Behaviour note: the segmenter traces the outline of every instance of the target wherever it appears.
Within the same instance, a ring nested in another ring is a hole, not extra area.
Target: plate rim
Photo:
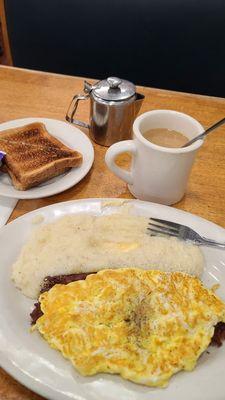
[[[89,198],[85,199],[78,199],[56,203],[39,208],[29,212],[17,218],[1,228],[0,229],[0,238],[4,233],[5,229],[11,229],[12,225],[27,219],[32,225],[32,217],[36,214],[38,214],[45,210],[72,205],[72,204],[98,202],[96,203],[108,202],[113,203],[108,206],[113,208],[115,202],[115,206],[120,206],[119,202],[126,203],[134,203],[143,204],[155,208],[155,206],[160,213],[160,209],[170,210],[172,209],[178,216],[184,214],[195,218],[199,221],[207,224],[213,228],[225,233],[225,229],[219,225],[206,219],[192,213],[172,207],[155,203],[135,199],[113,198]],[[15,366],[12,362],[2,350],[1,361],[1,367],[11,376],[17,381],[33,392],[51,400],[62,400],[62,393],[57,391],[51,387],[42,382],[38,382]],[[74,393],[73,400],[88,400],[87,396],[84,397],[79,394]],[[68,214],[72,214],[70,211]]]
[[[46,193],[39,195],[38,190],[32,194],[29,192],[29,188],[27,191],[18,191],[15,189],[16,192],[11,194],[5,194],[0,188],[0,196],[8,198],[13,198],[21,200],[26,199],[28,200],[49,197],[63,192],[78,184],[88,173],[92,167],[94,160],[94,148],[92,143],[89,137],[85,133],[75,126],[68,123],[64,121],[52,118],[38,117],[27,117],[6,121],[0,124],[0,131],[4,130],[4,126],[11,123],[19,123],[23,124],[30,123],[34,122],[33,120],[40,122],[47,123],[44,121],[47,121],[65,124],[65,125],[73,128],[78,131],[83,138],[86,143],[89,147],[88,151],[90,155],[90,160],[88,160],[87,164],[79,178],[74,184],[73,180],[69,183],[63,187],[63,189],[53,190],[48,193],[46,188]],[[6,129],[12,129],[10,128],[5,128]],[[3,129],[1,129],[2,125]],[[55,135],[52,136],[56,137]],[[38,187],[34,188],[37,189]]]
[[[90,198],[74,199],[56,203],[50,204],[25,213],[11,221],[2,227],[0,229],[1,234],[2,229],[6,228],[17,221],[27,218],[28,215],[33,215],[44,210],[52,208],[63,205],[81,202],[91,202],[95,201],[102,202],[113,202],[118,203],[119,207],[119,201],[124,202],[129,202],[140,203],[151,206],[164,209],[172,209],[179,215],[185,214],[187,216],[189,215],[200,221],[200,222],[209,224],[213,227],[220,230],[225,234],[225,228],[213,222],[195,214],[192,214],[191,212],[179,209],[172,206],[165,205],[157,203],[145,201],[137,199],[123,198],[107,198],[92,197]]]

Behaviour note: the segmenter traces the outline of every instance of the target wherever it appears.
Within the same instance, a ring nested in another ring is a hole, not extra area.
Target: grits
[[[112,215],[96,216],[84,214],[66,216],[52,223],[42,225],[34,230],[13,266],[12,278],[17,288],[21,289],[24,295],[33,298],[37,298],[44,278],[50,276],[78,273],[95,272],[107,268],[136,267],[147,270],[154,269],[165,271],[181,271],[199,277],[203,271],[204,259],[199,247],[181,241],[172,237],[151,237],[147,233],[148,218],[121,213],[111,214]]]

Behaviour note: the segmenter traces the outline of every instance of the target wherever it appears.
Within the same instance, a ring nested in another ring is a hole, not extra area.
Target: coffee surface
[[[177,148],[181,147],[186,143],[187,143],[188,139],[185,135],[177,131],[164,128],[153,128],[155,129],[150,129],[143,133],[143,136],[149,141],[160,146],[172,148]]]

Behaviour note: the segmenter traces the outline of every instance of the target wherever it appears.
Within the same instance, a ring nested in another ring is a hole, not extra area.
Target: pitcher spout
[[[135,108],[135,117],[139,112],[141,107],[144,99],[146,97],[143,94],[137,93],[136,92]]]

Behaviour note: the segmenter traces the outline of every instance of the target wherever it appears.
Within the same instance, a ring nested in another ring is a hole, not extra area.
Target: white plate
[[[49,399],[60,400],[72,399],[81,400],[192,400],[225,400],[225,381],[224,377],[225,355],[225,344],[220,348],[210,348],[209,354],[205,353],[200,359],[197,366],[193,372],[181,372],[175,375],[171,380],[168,387],[164,389],[149,388],[126,381],[117,376],[103,374],[92,377],[82,377],[75,371],[70,362],[64,359],[60,353],[50,348],[37,332],[30,334],[29,329],[29,314],[32,309],[33,301],[27,299],[15,289],[10,279],[11,265],[18,255],[21,248],[34,226],[31,222],[36,215],[41,215],[45,218],[45,222],[53,221],[66,214],[85,212],[97,215],[114,212],[117,208],[111,204],[118,205],[118,200],[109,200],[108,205],[103,203],[100,199],[88,199],[55,204],[27,214],[4,227],[0,231],[0,246],[1,268],[0,291],[0,361],[3,368],[24,385]],[[126,201],[133,205],[133,213],[142,215],[158,217],[175,221],[188,225],[203,235],[216,240],[225,241],[225,230],[214,224],[198,217],[170,207],[134,200]],[[220,250],[204,248],[206,263],[203,279],[204,283],[209,287],[213,284],[220,283],[219,295],[225,300],[225,252]]]
[[[11,180],[7,174],[0,172],[0,195],[2,196],[20,199],[31,199],[48,197],[66,190],[77,184],[80,180],[84,178],[89,171],[94,161],[94,150],[91,142],[87,136],[82,131],[70,124],[57,120],[45,118],[26,118],[22,119],[19,119],[0,124],[0,131],[21,126],[35,122],[40,122],[44,123],[49,133],[61,141],[70,148],[79,151],[83,156],[83,162],[81,166],[77,168],[73,168],[66,173],[52,179],[38,186],[25,191],[16,190],[12,184]]]

